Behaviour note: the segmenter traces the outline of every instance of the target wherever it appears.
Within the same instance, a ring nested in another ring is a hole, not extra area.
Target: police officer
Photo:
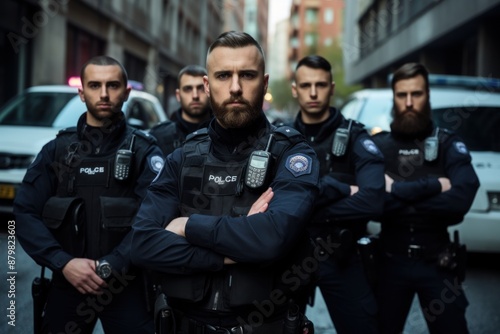
[[[297,256],[310,244],[304,236],[305,224],[318,191],[318,163],[314,152],[305,142],[300,134],[288,127],[277,129],[268,122],[262,110],[263,99],[268,85],[263,52],[259,44],[248,34],[234,31],[221,34],[209,48],[207,58],[208,75],[204,78],[205,90],[209,96],[214,116],[207,129],[198,131],[190,135],[183,146],[168,156],[164,169],[150,187],[138,213],[133,229],[132,250],[132,261],[138,265],[164,273],[162,288],[175,315],[176,333],[283,333],[284,319],[290,308],[296,309],[290,302],[293,295],[308,278],[309,261],[304,265]],[[299,323],[292,329],[298,331]]]
[[[345,119],[336,108],[328,106],[334,91],[330,62],[318,55],[311,55],[303,58],[297,64],[292,85],[292,94],[297,99],[300,109],[293,126],[302,133],[316,152],[320,163],[321,189],[309,227],[312,236],[316,239],[336,243],[337,247],[327,260],[320,262],[318,284],[333,322],[338,333],[376,333],[378,325],[376,316],[377,308],[374,294],[370,286],[357,249],[357,240],[366,235],[367,222],[382,212],[384,185],[384,168],[383,157],[361,124]]]
[[[206,69],[201,66],[195,65],[189,65],[180,70],[178,76],[179,88],[176,89],[176,97],[181,106],[180,107],[170,121],[163,122],[153,127],[149,133],[157,139],[158,145],[166,155],[170,153],[175,149],[181,146],[188,134],[201,128],[206,127],[211,116],[211,111],[209,106],[208,97],[204,91],[203,78],[206,74]]]
[[[52,284],[49,291],[43,322],[43,333],[73,332],[91,333],[99,317],[106,333],[152,333],[154,329],[152,314],[147,312],[143,283],[139,271],[130,264],[131,223],[149,184],[163,165],[161,150],[154,143],[153,138],[127,125],[121,109],[129,94],[126,71],[118,61],[105,55],[91,58],[81,69],[82,87],[78,90],[81,100],[87,105],[87,112],[81,115],[76,128],[62,129],[55,139],[46,144],[28,169],[14,203],[19,241],[28,254],[39,264],[52,270]]]
[[[457,270],[463,266],[464,249],[455,243],[450,243],[447,227],[461,222],[472,203],[479,184],[478,179],[471,164],[471,158],[465,145],[459,137],[451,132],[436,127],[432,120],[427,69],[419,63],[407,63],[395,71],[392,79],[393,103],[391,131],[378,134],[373,138],[384,154],[386,163],[386,184],[387,198],[384,215],[381,220],[381,243],[384,253],[379,282],[381,333],[401,333],[415,293],[417,293],[423,314],[431,333],[468,333],[464,310],[468,304]]]

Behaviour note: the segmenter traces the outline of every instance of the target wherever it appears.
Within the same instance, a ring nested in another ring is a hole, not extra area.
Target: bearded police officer
[[[381,220],[381,244],[383,252],[379,290],[379,301],[382,333],[401,333],[415,293],[417,294],[430,333],[468,333],[465,312],[468,302],[461,287],[465,250],[457,241],[450,244],[447,226],[460,223],[472,204],[479,182],[471,163],[471,157],[465,145],[458,136],[449,131],[436,127],[432,120],[427,69],[419,63],[407,63],[395,71],[392,79],[393,99],[393,119],[390,133],[380,133],[373,138],[384,154],[386,163],[386,184],[387,198],[384,215]]]
[[[310,243],[304,233],[306,220],[310,214],[318,189],[318,164],[314,151],[308,146],[299,133],[288,127],[275,128],[269,123],[262,110],[263,99],[268,85],[263,52],[259,44],[247,33],[227,32],[220,35],[210,47],[207,56],[207,75],[204,79],[205,90],[209,96],[214,116],[207,129],[197,131],[188,137],[184,146],[169,155],[164,168],[149,189],[136,218],[132,243],[132,261],[138,265],[162,272],[162,289],[174,314],[176,329],[170,324],[168,333],[285,333],[283,327],[297,331],[308,323],[294,322],[297,308],[290,302],[294,295],[307,280],[309,270],[316,260],[312,255],[304,262],[300,256]]]
[[[126,71],[118,61],[105,55],[91,58],[82,68],[81,74],[82,86],[78,91],[81,99],[87,106],[87,112],[81,115],[76,127],[62,130],[55,139],[46,144],[28,169],[14,203],[19,241],[28,254],[39,264],[52,269],[52,284],[48,293],[42,333],[60,333],[65,332],[91,333],[99,317],[106,333],[150,333],[154,331],[152,313],[148,313],[144,296],[144,285],[139,271],[130,264],[131,225],[136,212],[149,184],[163,165],[162,154],[152,138],[126,124],[121,108],[129,93]]]
[[[338,245],[327,260],[320,262],[317,285],[320,289],[335,327],[337,333],[376,333],[378,328],[376,300],[366,274],[357,247],[357,240],[365,236],[368,221],[382,214],[384,185],[384,164],[382,155],[360,123],[345,119],[336,108],[330,106],[330,100],[333,95],[335,83],[332,79],[331,64],[324,58],[317,55],[303,57],[297,64],[292,85],[292,94],[297,99],[300,109],[293,126],[302,133],[316,152],[320,163],[321,189],[309,226],[312,236],[319,240],[330,240]]]
[[[178,75],[179,88],[176,89],[176,97],[181,106],[171,117],[171,120],[159,124],[152,128],[149,133],[157,139],[157,145],[161,148],[165,155],[170,154],[175,149],[181,146],[185,140],[188,134],[206,126],[212,114],[209,105],[208,97],[204,90],[203,78],[207,73],[204,67],[196,65],[188,65],[181,69]]]

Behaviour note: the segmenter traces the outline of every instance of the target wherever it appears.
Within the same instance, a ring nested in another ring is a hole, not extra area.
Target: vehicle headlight
[[[489,202],[489,206],[490,210],[496,210],[500,211],[500,192],[487,192]]]
[[[14,154],[0,153],[0,169],[24,169],[28,167],[31,163],[35,157],[32,155],[18,155]]]

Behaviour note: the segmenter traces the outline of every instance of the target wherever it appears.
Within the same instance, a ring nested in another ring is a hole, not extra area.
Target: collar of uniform
[[[343,117],[339,111],[333,107],[329,107],[330,115],[328,119],[323,122],[321,128],[315,135],[315,140],[320,142],[324,140],[332,135],[333,131],[339,127],[343,119]],[[301,133],[307,137],[307,129],[308,125],[304,123],[301,116],[301,112],[299,112],[296,118],[294,123],[294,127]]]
[[[86,112],[80,116],[78,121],[77,126],[78,135],[80,140],[85,140],[91,142],[93,146],[101,146],[105,143],[113,142],[116,140],[121,140],[122,135],[125,131],[126,125],[124,114],[122,113],[121,117],[115,122],[106,127],[94,127],[87,124],[86,119]]]
[[[233,129],[225,129],[213,118],[208,128],[208,132],[218,152],[222,154],[232,154],[236,151],[240,152],[241,151],[249,148],[260,149],[255,147],[255,142],[265,133],[267,128],[270,128],[270,124],[263,112],[262,112],[259,118],[254,121],[251,125],[243,128]]]

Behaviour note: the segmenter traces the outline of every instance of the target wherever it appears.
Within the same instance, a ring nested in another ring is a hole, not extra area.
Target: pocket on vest
[[[74,256],[83,256],[85,241],[85,214],[84,203],[81,198],[71,197],[61,197],[53,196],[47,201],[42,212],[42,218],[45,224],[51,231],[64,250]]]
[[[101,253],[106,254],[112,251],[111,250],[117,246],[131,229],[139,204],[134,198],[120,197],[104,197],[100,197],[101,220],[102,226],[100,240]]]

